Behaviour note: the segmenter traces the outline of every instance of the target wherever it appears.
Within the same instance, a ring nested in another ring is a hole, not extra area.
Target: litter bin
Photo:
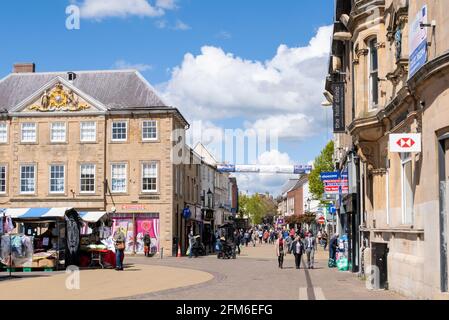
[[[175,257],[177,256],[178,244],[178,238],[176,237],[173,238],[172,252],[172,256]]]

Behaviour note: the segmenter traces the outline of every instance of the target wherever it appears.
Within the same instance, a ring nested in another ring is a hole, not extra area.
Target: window
[[[143,121],[142,128],[142,140],[147,141],[152,141],[157,140],[157,122],[153,120],[151,121]]]
[[[379,86],[378,71],[378,58],[377,39],[375,38],[368,42],[369,48],[369,108],[374,109],[377,107],[378,103]]]
[[[64,165],[53,165],[51,166],[50,167],[50,193],[64,193],[65,189],[65,170]]]
[[[157,182],[158,172],[157,163],[152,162],[154,163],[144,163],[142,166],[142,191],[145,192],[157,192]]]
[[[80,192],[83,193],[94,193],[95,191],[95,174],[96,166],[92,164],[82,164],[80,168]]]
[[[0,124],[0,143],[7,143],[8,139],[8,135],[7,124],[8,123],[2,122]]]
[[[402,153],[401,156],[401,174],[402,184],[401,182],[402,190],[402,220],[403,224],[408,225],[413,224],[413,192],[412,169],[412,162],[410,153]]]
[[[112,125],[112,140],[115,141],[126,141],[127,139],[127,122],[125,121],[120,121],[118,122],[113,122]]]
[[[112,180],[111,178],[112,186],[112,192],[122,192],[122,193],[126,192],[127,184],[126,164],[113,164],[111,170]]]
[[[52,123],[51,126],[51,142],[66,142],[66,124],[63,122],[58,122],[56,123]]]
[[[22,123],[21,128],[21,141],[26,143],[35,142],[36,142],[36,124],[34,123]]]
[[[0,167],[0,194],[5,194],[6,192],[6,166],[2,165]]]
[[[22,165],[24,166],[20,166],[20,193],[23,194],[34,194],[35,192],[35,166],[33,165]]]
[[[96,122],[81,122],[80,127],[80,138],[81,142],[96,142]]]

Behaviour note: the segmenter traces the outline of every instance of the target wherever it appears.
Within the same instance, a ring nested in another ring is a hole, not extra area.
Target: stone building
[[[447,189],[449,166],[449,116],[445,108],[449,101],[449,33],[449,5],[445,1],[425,0],[337,0],[336,5],[332,52],[326,86],[327,96],[334,104],[334,113],[336,152],[336,163],[339,170],[349,170],[349,195],[343,195],[339,215],[345,231],[351,234],[353,271],[367,272],[370,266],[376,266],[380,286],[417,298],[439,298],[448,299],[448,266],[447,243],[449,223],[447,216],[448,194]],[[389,142],[390,134],[417,133],[422,137],[422,152],[410,153],[395,153],[390,151]]]
[[[166,253],[171,251],[173,237],[176,231],[175,169],[172,159],[172,132],[176,129],[183,132],[190,126],[178,110],[165,104],[157,95],[152,87],[137,71],[127,70],[36,73],[33,64],[15,65],[15,71],[0,81],[0,206],[4,208],[40,208],[69,207],[85,211],[106,211],[112,213],[116,226],[123,226],[127,231],[127,251],[138,252],[143,248],[138,245],[144,228],[151,227],[157,249],[164,248]]]

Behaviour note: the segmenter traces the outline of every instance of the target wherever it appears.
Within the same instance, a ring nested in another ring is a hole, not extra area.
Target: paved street
[[[368,291],[365,287],[365,283],[352,274],[327,268],[327,252],[320,250],[317,255],[316,266],[314,270],[295,269],[293,255],[288,255],[284,263],[284,269],[280,270],[277,266],[277,260],[274,253],[274,245],[263,245],[255,248],[249,247],[243,249],[242,254],[235,260],[220,260],[213,256],[204,257],[195,259],[183,258],[149,259],[141,258],[132,258],[128,260],[136,263],[163,266],[173,266],[204,271],[213,274],[213,280],[191,287],[152,293],[130,297],[130,299],[188,299],[197,300],[220,299],[242,300],[246,299],[253,300],[262,299],[285,300],[310,300],[335,299],[364,300],[368,299],[375,300],[381,300],[385,299],[392,300],[404,298],[389,291]]]

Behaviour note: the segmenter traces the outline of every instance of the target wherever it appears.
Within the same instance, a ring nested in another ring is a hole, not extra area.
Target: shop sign
[[[332,84],[333,88],[333,119],[334,133],[345,133],[345,82],[336,82]]]
[[[410,25],[409,37],[410,41],[410,46],[409,50],[410,54],[409,61],[409,79],[427,62],[427,28],[421,28],[421,23],[427,24],[427,5],[424,5],[419,11]]]
[[[189,208],[187,207],[185,208],[184,208],[182,213],[184,218],[187,219],[189,219],[191,216],[191,212]]]
[[[421,134],[390,134],[389,139],[389,148],[390,152],[400,153],[421,152]]]
[[[122,205],[122,210],[125,211],[145,211],[145,205]]]

